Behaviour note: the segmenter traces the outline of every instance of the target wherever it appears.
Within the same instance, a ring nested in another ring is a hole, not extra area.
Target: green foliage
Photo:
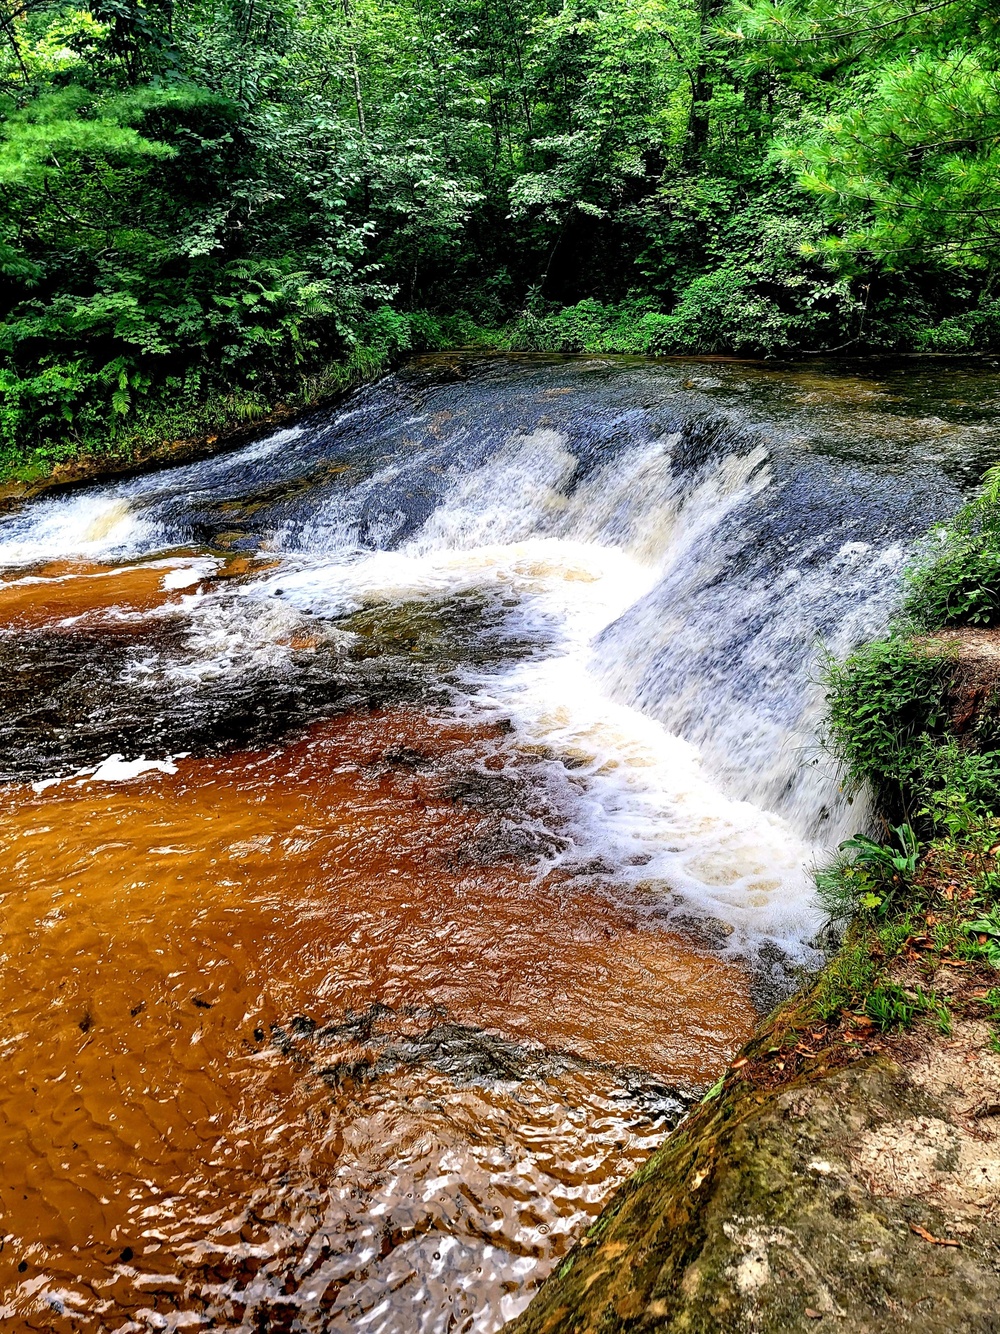
[[[725,1076],[722,1076],[707,1090],[701,1100],[702,1104],[708,1103],[718,1097],[722,1092],[725,1081]]]
[[[904,606],[904,618],[914,629],[929,630],[954,625],[992,626],[1000,621],[1000,473],[994,468],[987,476],[981,494],[963,508],[951,523],[936,530],[927,544],[923,557],[909,574],[907,597]]]
[[[896,846],[880,844],[860,834],[840,844],[840,851],[853,853],[855,865],[864,869],[876,884],[881,885],[912,879],[916,871],[920,853],[920,844],[912,828],[908,825],[901,825],[891,830]]]
[[[843,662],[830,661],[827,666],[828,744],[845,768],[849,783],[855,791],[868,784],[887,813],[910,815],[914,805],[912,782],[925,763],[927,737],[937,735],[943,720],[944,692],[952,661],[945,651],[899,637],[874,642],[854,652]]]
[[[823,1020],[830,1020],[874,990],[884,965],[874,957],[867,940],[862,934],[850,935],[837,955],[830,960],[819,979],[812,998],[812,1005],[817,1017]]]
[[[931,829],[955,839],[975,840],[984,828],[984,821],[997,810],[1000,791],[1000,756],[992,749],[982,752],[967,746],[963,748],[954,737],[925,737],[916,753],[909,781],[917,807],[916,817],[929,823]]]
[[[1000,757],[996,720],[988,705],[981,709],[976,731],[961,744],[948,730],[944,698],[954,670],[952,649],[945,643],[922,638],[926,633],[954,625],[990,626],[1000,621],[1000,470],[992,469],[981,492],[948,526],[935,530],[908,576],[906,596],[897,634],[861,648],[841,663],[830,661],[827,668],[828,731],[831,748],[844,765],[849,785],[856,789],[868,784],[886,815],[902,814],[933,832],[968,838],[1000,807]]]
[[[811,997],[811,1009],[818,1019],[830,1021],[845,1015],[865,1015],[882,1033],[907,1028],[918,1018],[929,1020],[945,1035],[952,1031],[952,1019],[947,1004],[933,991],[927,991],[921,985],[905,986],[891,979],[892,963],[918,926],[914,918],[905,907],[877,926],[867,923],[856,923],[851,927],[841,950],[828,964],[820,976]]]
[[[997,77],[1000,16],[973,0],[941,0],[928,6],[893,0],[875,7],[858,0],[751,0],[733,6],[734,36],[804,84],[825,82],[830,94],[797,131],[778,138],[775,151],[825,209],[833,228],[823,248],[842,255],[875,255],[895,266],[919,256],[958,268],[990,263],[997,244],[992,218],[997,208],[1000,114],[1000,82]]]
[[[1000,1053],[1000,1027],[996,1027],[1000,1022],[1000,988],[991,988],[982,1001],[986,1009],[987,1018],[995,1025],[990,1035],[989,1044],[990,1050],[996,1053]]]
[[[559,0],[439,0],[354,0],[334,7],[311,0],[257,0],[248,5],[32,1],[0,33],[0,460],[10,469],[45,451],[115,447],[179,398],[188,414],[228,395],[255,405],[308,397],[341,363],[349,380],[420,344],[419,313],[471,312],[453,336],[468,342],[472,323],[502,328],[501,346],[575,351],[787,353],[854,346],[968,352],[1000,341],[1000,304],[994,296],[998,22],[966,0],[911,11],[897,0],[876,24],[862,0]],[[967,534],[955,574],[954,615],[994,614],[980,596],[992,576],[989,552]]]
[[[908,820],[880,842],[862,835],[843,843],[835,860],[816,875],[820,897],[833,922],[848,923],[847,947],[818,986],[816,1004],[827,1019],[861,1002],[867,1017],[884,1031],[908,1026],[918,1014],[933,1018],[944,1033],[951,1026],[947,1008],[931,993],[901,987],[884,975],[900,939],[908,939],[915,918],[926,969],[933,973],[935,954],[974,965],[1000,967],[1000,734],[996,697],[982,702],[974,726],[960,738],[950,731],[947,700],[956,667],[941,641],[927,637],[945,625],[992,625],[1000,619],[1000,465],[989,470],[980,493],[945,527],[934,532],[909,576],[906,603],[895,634],[856,651],[844,663],[830,662],[827,669],[829,739],[853,788],[869,785],[881,820],[904,811]]]
[[[1000,549],[995,545],[996,534],[978,533],[945,534],[944,549],[913,575],[906,610],[914,625],[920,628],[960,625],[993,626],[1000,620]]]
[[[188,372],[187,376],[167,378],[162,396],[139,395],[118,420],[101,419],[101,428],[86,436],[88,403],[84,397],[73,424],[81,437],[41,443],[27,451],[0,453],[0,465],[6,462],[8,475],[28,480],[43,474],[54,463],[81,452],[81,438],[88,453],[143,453],[155,449],[160,443],[217,433],[222,427],[244,425],[263,418],[275,406],[274,396],[239,387],[216,388]],[[400,352],[434,350],[473,340],[477,332],[467,319],[440,320],[424,313],[404,314],[382,306],[364,317],[348,353],[301,374],[282,396],[283,407],[304,407],[377,375],[392,365]],[[55,372],[51,378],[59,377],[46,403],[44,384],[31,386],[35,396],[31,409],[38,416],[46,407],[50,413],[71,411],[70,392],[86,395],[87,386]],[[7,429],[4,417],[12,392],[0,369],[0,433]],[[125,368],[111,366],[108,374],[126,375]]]
[[[973,939],[973,953],[995,967],[1000,969],[1000,907],[995,906],[985,915],[967,923],[966,930]]]
[[[838,927],[850,922],[862,911],[873,911],[882,905],[883,897],[878,893],[868,872],[841,849],[831,862],[817,869],[814,875],[819,901],[830,922]]]
[[[993,554],[1000,549],[1000,466],[989,471],[980,495],[931,539],[910,575],[906,606],[895,635],[862,648],[842,663],[828,663],[829,738],[852,787],[870,786],[881,818],[903,811],[908,818],[881,841],[860,835],[842,844],[836,859],[816,875],[821,900],[833,921],[848,924],[845,948],[818,982],[814,1004],[819,1017],[830,1019],[859,1010],[884,1033],[907,1027],[919,1016],[933,1021],[944,1034],[952,1028],[948,1007],[933,993],[895,981],[891,962],[904,943],[918,944],[924,969],[932,975],[936,957],[1000,969],[1000,738],[995,707],[986,702],[974,728],[961,739],[950,733],[945,700],[954,670],[950,655],[924,635],[948,624],[992,624],[999,574],[994,574]],[[1000,1051],[1000,1038],[995,1030],[990,1043]]]
[[[946,731],[945,694],[954,666],[952,651],[944,646],[898,636],[866,645],[843,661],[827,663],[828,745],[844,766],[847,784],[855,792],[867,785],[880,809],[889,818],[903,818],[931,834],[946,832],[955,838],[971,834],[1000,804],[1000,754],[991,742],[984,750],[961,744]]]
[[[637,300],[607,307],[593,299],[563,309],[544,311],[527,309],[500,332],[497,342],[504,349],[527,351],[549,350],[570,353],[616,352],[647,354],[657,351],[657,340],[670,318],[651,308],[650,300]]]
[[[889,1032],[895,1029],[909,1028],[917,1016],[932,1018],[941,1033],[948,1035],[952,1030],[951,1016],[945,1003],[932,992],[928,993],[918,986],[910,991],[895,983],[884,982],[871,990],[865,999],[864,1008],[866,1015],[873,1020],[882,1032]]]
[[[947,316],[938,323],[915,327],[911,335],[912,347],[919,352],[946,354],[965,354],[987,351],[1000,345],[1000,303],[984,292],[974,306]]]
[[[870,991],[865,1001],[865,1012],[884,1033],[899,1028],[906,1028],[910,1026],[916,1012],[916,1007],[900,986],[888,983],[884,983]]]
[[[909,824],[892,829],[894,844],[881,844],[861,834],[842,843],[833,862],[816,873],[816,882],[821,902],[833,922],[849,921],[858,915],[883,917],[904,900],[919,863],[920,843]]]
[[[719,351],[772,355],[804,348],[816,350],[849,342],[860,329],[865,309],[849,278],[801,255],[802,247],[815,224],[799,215],[783,216],[749,208],[737,235],[721,236],[716,263],[709,272],[699,275],[685,287],[652,350],[663,352]]]
[[[919,864],[921,845],[910,825],[901,825],[892,830],[892,842],[883,845],[861,834],[842,843],[832,864],[819,870],[815,877],[821,902],[833,922],[849,921],[858,914],[884,916],[904,901]]]

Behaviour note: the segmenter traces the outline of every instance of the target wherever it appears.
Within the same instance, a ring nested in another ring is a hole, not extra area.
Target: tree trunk
[[[699,58],[692,82],[692,103],[690,111],[685,156],[688,160],[701,160],[708,142],[710,126],[710,105],[712,94],[711,72],[708,57],[711,23],[723,7],[724,0],[697,0],[700,26]]]

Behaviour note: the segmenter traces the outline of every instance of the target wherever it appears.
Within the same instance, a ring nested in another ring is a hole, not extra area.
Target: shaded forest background
[[[472,343],[523,349],[754,353],[896,350],[971,352],[1000,346],[1000,295],[995,295],[1000,224],[1000,10],[989,0],[778,0],[94,0],[82,7],[43,0],[0,0],[0,461],[8,473],[76,454],[258,417],[280,402],[308,403],[410,349]]]

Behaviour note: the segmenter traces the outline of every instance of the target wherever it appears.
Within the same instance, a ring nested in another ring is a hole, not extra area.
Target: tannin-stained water
[[[3,796],[5,1044],[2,1129],[5,1286],[18,1292],[22,1328],[73,1329],[80,1316],[98,1328],[103,1307],[148,1324],[179,1306],[252,1328],[405,1328],[417,1294],[392,1290],[428,1261],[429,1301],[451,1309],[512,1306],[538,1269],[547,1267],[616,1181],[637,1165],[677,1105],[656,1080],[695,1086],[710,1078],[752,1020],[743,973],[645,925],[611,898],[531,875],[482,844],[491,818],[455,796],[475,771],[480,790],[518,768],[504,737],[402,710],[320,724],[287,748],[195,760],[118,785],[82,778],[36,794],[12,785]],[[459,1248],[475,1300],[434,1279],[434,1250]],[[480,1029],[505,1035],[491,1045]]]
[[[601,361],[419,366],[298,427],[216,460],[42,501],[0,521],[0,932],[1,1326],[6,1330],[446,1331],[494,1331],[517,1312],[623,1179],[643,1161],[752,1028],[756,1013],[815,955],[808,863],[857,820],[815,745],[818,640],[840,652],[884,623],[912,540],[957,503],[970,447],[990,420],[994,375],[970,381],[956,405],[933,377],[863,381],[832,372]]]

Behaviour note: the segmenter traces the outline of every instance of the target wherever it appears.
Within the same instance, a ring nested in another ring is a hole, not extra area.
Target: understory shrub
[[[1000,622],[1000,468],[993,468],[987,473],[981,495],[965,506],[951,522],[936,529],[925,545],[923,554],[909,575],[907,594],[903,609],[903,623],[915,630],[929,631],[948,626],[991,626]]]
[[[1000,340],[1000,301],[985,296],[971,309],[946,318],[920,329],[913,338],[914,350],[922,352],[954,354],[975,352],[995,348]]]
[[[952,665],[952,656],[941,647],[919,644],[900,636],[867,644],[840,663],[831,659],[827,665],[827,744],[844,766],[849,788],[855,792],[868,784],[879,807],[891,817],[908,817],[913,813],[915,780],[926,760],[926,742],[938,736],[944,714],[944,692]]]
[[[606,305],[589,299],[561,309],[538,310],[530,306],[500,332],[497,342],[502,349],[520,351],[550,351],[568,353],[597,353],[606,352],[648,354],[656,351],[664,332],[670,325],[670,317],[657,310],[654,302],[648,299],[638,299],[615,305]]]
[[[218,376],[190,366],[183,374],[169,373],[169,361],[159,368],[146,357],[144,371],[125,352],[97,369],[80,361],[49,366],[31,377],[0,367],[0,476],[31,476],[64,459],[82,454],[115,456],[169,441],[257,421],[278,406],[302,407],[379,374],[404,355],[478,341],[483,337],[469,317],[461,313],[444,319],[425,312],[403,313],[385,305],[359,315],[356,330],[346,337],[335,355],[257,377]]]

